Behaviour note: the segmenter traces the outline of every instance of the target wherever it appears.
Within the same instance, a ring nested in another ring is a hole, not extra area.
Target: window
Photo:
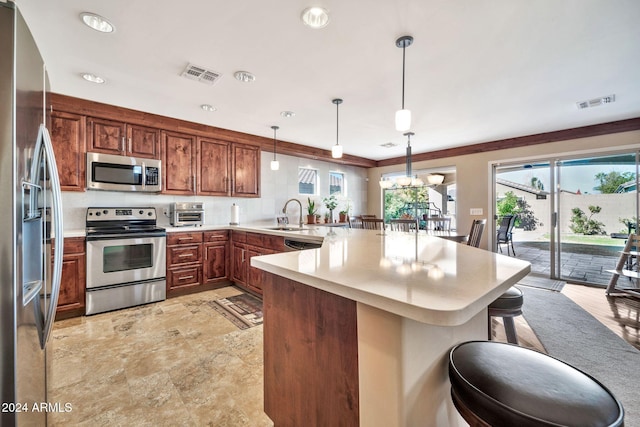
[[[306,168],[300,167],[298,176],[299,194],[303,194],[314,195],[316,194],[318,176],[317,175],[317,170]]]
[[[329,172],[329,195],[345,195],[344,180],[344,174],[337,172]]]

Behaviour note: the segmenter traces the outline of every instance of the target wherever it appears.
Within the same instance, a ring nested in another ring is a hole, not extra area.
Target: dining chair
[[[385,228],[384,219],[370,218],[363,218],[362,221],[363,227],[364,229],[375,230],[379,230],[383,231]]]
[[[351,216],[348,221],[349,223],[349,228],[362,229],[363,227],[362,218],[359,216]]]
[[[510,250],[513,251],[513,255],[516,256],[512,238],[514,225],[515,225],[516,215],[506,215],[501,218],[499,227],[497,231],[496,240],[496,244],[498,249],[502,252],[501,244],[506,244],[507,246],[508,255],[510,255]]]
[[[413,231],[417,232],[418,228],[418,223],[417,219],[392,219],[388,221],[390,225],[390,230],[395,231],[401,231],[408,232]]]
[[[364,214],[362,215],[359,216],[363,219],[366,218],[376,218],[376,215],[374,214]]]
[[[467,245],[475,247],[479,247],[480,243],[487,220],[485,219],[478,219],[473,221],[470,232],[469,237],[467,241]]]
[[[426,214],[422,216],[426,224],[425,227],[428,231],[430,229],[442,231],[450,231],[451,218],[447,217],[428,217]]]

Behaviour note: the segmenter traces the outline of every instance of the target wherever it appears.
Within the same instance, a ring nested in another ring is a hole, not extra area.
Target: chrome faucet
[[[302,207],[302,203],[297,199],[291,198],[293,199],[289,199],[285,204],[282,210],[283,213],[286,214],[286,210],[289,203],[290,202],[294,201],[298,203],[300,207],[299,215],[299,225],[301,229],[303,226],[303,220]]]

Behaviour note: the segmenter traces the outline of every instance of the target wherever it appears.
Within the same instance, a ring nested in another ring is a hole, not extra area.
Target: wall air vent
[[[577,102],[576,104],[579,109],[584,109],[603,105],[615,102],[615,94],[610,95],[583,101]]]
[[[184,71],[182,72],[181,76],[191,80],[194,80],[206,84],[210,85],[214,85],[221,77],[222,79],[222,74],[215,71],[209,70],[203,67],[192,64],[188,64]]]

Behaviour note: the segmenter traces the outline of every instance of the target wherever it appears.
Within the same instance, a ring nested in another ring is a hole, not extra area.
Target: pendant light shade
[[[402,36],[396,40],[396,45],[398,48],[402,48],[403,52],[402,73],[402,108],[396,112],[395,121],[396,130],[403,132],[408,131],[411,126],[411,111],[405,108],[404,104],[405,92],[405,58],[406,48],[410,46],[413,42],[413,37],[409,36]]]
[[[343,148],[339,144],[339,106],[344,100],[338,98],[331,100],[336,106],[336,144],[332,148],[332,158],[342,158],[343,154]]]
[[[270,165],[271,170],[275,170],[273,171],[279,170],[279,162],[276,158],[276,131],[280,128],[277,126],[271,126],[274,132],[274,148],[273,159],[270,164]]]

